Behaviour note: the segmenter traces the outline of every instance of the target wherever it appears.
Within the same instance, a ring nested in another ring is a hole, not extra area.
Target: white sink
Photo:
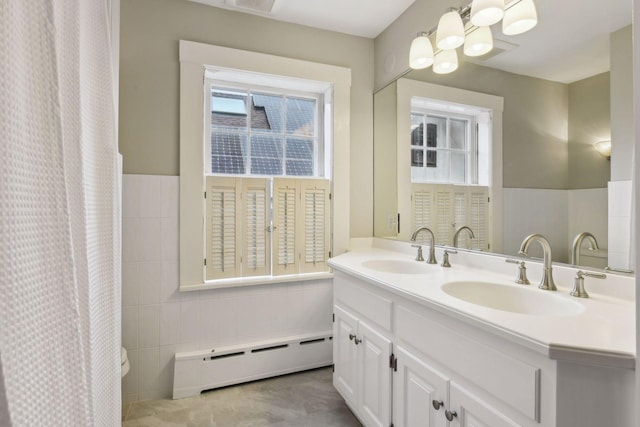
[[[428,273],[431,271],[429,265],[424,262],[399,260],[395,259],[384,259],[380,260],[369,260],[362,262],[362,266],[372,270],[389,273],[400,274],[417,274]]]
[[[508,285],[484,282],[464,281],[466,282],[449,282],[442,285],[442,290],[449,295],[467,302],[493,309],[523,314],[543,316],[569,316],[576,315],[584,311],[584,306],[578,302],[564,298],[555,292],[541,290],[534,287],[530,288],[517,285]]]

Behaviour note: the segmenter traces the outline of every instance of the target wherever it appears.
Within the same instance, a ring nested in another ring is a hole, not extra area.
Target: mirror
[[[421,163],[427,168],[436,165],[425,135],[425,151],[412,150],[412,102],[429,104],[437,117],[447,107],[479,107],[492,110],[492,143],[490,167],[489,228],[485,250],[515,256],[524,237],[532,233],[542,233],[552,244],[554,262],[571,263],[573,238],[581,232],[590,232],[597,240],[599,250],[590,250],[590,238],[584,238],[579,254],[580,264],[598,268],[608,266],[625,269],[630,267],[631,184],[632,83],[631,4],[625,1],[600,2],[596,0],[557,2],[537,0],[539,26],[525,35],[508,38],[494,27],[495,48],[493,52],[472,61],[460,53],[460,68],[451,74],[437,75],[430,69],[412,70],[374,94],[374,236],[408,240],[415,225],[415,204],[411,169]],[[596,151],[593,144],[604,140],[613,141],[610,161]],[[464,224],[450,221],[451,232]],[[426,118],[424,134],[428,133],[430,124]]]

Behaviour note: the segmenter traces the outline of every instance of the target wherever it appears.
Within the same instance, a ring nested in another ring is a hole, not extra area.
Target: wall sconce
[[[600,141],[593,144],[594,148],[603,156],[607,158],[609,161],[611,158],[611,141],[607,140],[605,141]]]
[[[441,55],[442,51],[450,51],[464,45],[463,53],[468,56],[481,56],[491,51],[493,47],[493,40],[490,26],[502,21],[503,34],[508,35],[516,35],[528,31],[537,25],[537,14],[533,0],[474,0],[469,4],[459,9],[451,8],[440,18],[438,26],[433,28],[428,32],[420,32],[411,44],[410,53],[410,68],[415,69],[427,68],[433,64],[435,73],[452,72],[457,68],[457,59],[454,67],[436,68],[439,63],[438,56],[449,58],[453,56],[451,52]],[[435,32],[434,40],[428,37]],[[447,61],[452,66],[454,61]]]

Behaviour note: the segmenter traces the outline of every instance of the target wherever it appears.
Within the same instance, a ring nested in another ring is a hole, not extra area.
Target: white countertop
[[[425,265],[425,272],[418,274],[403,274],[384,272],[366,267],[363,262],[374,260],[392,260],[413,261],[415,254],[409,244],[396,242],[391,243],[374,239],[362,239],[370,244],[360,242],[352,245],[352,251],[332,258],[329,263],[334,269],[362,279],[374,285],[408,298],[429,308],[434,309],[546,355],[551,358],[634,369],[635,363],[635,307],[634,294],[635,280],[631,277],[610,275],[604,280],[585,278],[585,286],[591,298],[576,298],[569,295],[577,268],[553,266],[558,292],[544,291],[537,288],[542,266],[539,262],[527,261],[528,274],[531,285],[527,286],[514,284],[519,266],[505,263],[503,257],[479,253],[463,252],[450,256],[451,268],[444,268],[439,265]],[[443,284],[455,281],[491,282],[521,288],[528,292],[550,292],[553,298],[566,299],[571,303],[580,304],[584,309],[577,314],[562,316],[531,315],[493,309],[461,300],[446,293],[440,288]],[[442,261],[442,248],[437,251],[438,262]],[[426,257],[429,248],[424,248]]]

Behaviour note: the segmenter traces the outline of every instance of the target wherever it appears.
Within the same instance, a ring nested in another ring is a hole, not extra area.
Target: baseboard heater
[[[331,365],[332,361],[332,331],[322,333],[308,334],[250,343],[241,345],[187,352],[175,353],[173,398],[177,399],[196,395],[203,391],[225,386]]]

